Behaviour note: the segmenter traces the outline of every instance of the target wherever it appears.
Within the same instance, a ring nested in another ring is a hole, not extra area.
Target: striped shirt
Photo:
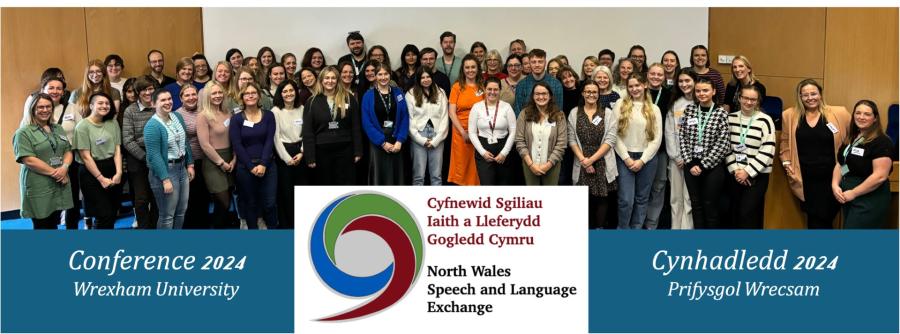
[[[729,113],[728,119],[729,129],[729,140],[733,149],[731,153],[726,156],[726,165],[729,173],[733,173],[738,169],[744,169],[751,177],[755,177],[760,173],[769,173],[773,170],[771,166],[775,151],[775,129],[773,120],[766,113],[758,112],[752,118],[744,116],[740,111]],[[745,138],[743,145],[747,147],[743,152],[739,152],[741,135],[746,130]],[[745,154],[746,158],[742,157],[738,162],[738,154]]]

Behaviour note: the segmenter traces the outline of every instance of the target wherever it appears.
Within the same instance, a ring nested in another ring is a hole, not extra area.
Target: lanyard
[[[850,145],[845,148],[843,152],[844,160],[845,161],[844,164],[846,164],[846,160],[849,153],[851,149],[864,140],[864,137],[859,137]]]
[[[353,68],[354,66],[355,75],[358,76],[361,70],[361,67],[363,65],[365,65],[365,61],[360,63],[359,66],[358,66],[354,56],[351,53],[350,57],[352,62]]]
[[[659,100],[662,94],[662,88],[661,86],[656,97],[654,100],[654,105],[658,105]]]
[[[450,73],[455,65],[455,61],[456,59],[454,55],[451,65],[450,63],[450,69],[448,70],[446,66],[447,65],[445,61],[444,61],[442,56],[441,60],[442,67],[443,69],[445,74],[450,75]]]
[[[495,106],[495,113],[493,117],[493,122],[488,121],[488,124],[491,130],[491,137],[493,137],[493,135],[497,120],[497,116],[499,113],[499,98]],[[488,105],[486,100],[484,100],[485,107],[486,111],[486,116],[490,118],[490,115]]]
[[[392,105],[390,94],[391,94],[390,89],[388,94],[390,98],[386,99],[384,98],[383,94],[381,94],[376,88],[376,92],[380,98],[385,108],[385,113],[388,114],[390,113]]]
[[[705,118],[698,126],[698,142],[702,144],[703,139],[704,135],[704,131],[715,109],[715,105],[714,102],[710,108],[710,109]],[[702,107],[699,105],[697,105],[698,109],[699,112],[702,113]]]
[[[54,155],[58,154],[57,153],[58,142],[55,140],[51,138],[56,136],[53,136],[49,135],[42,129],[44,128],[39,126],[38,128],[39,130],[45,137],[50,144],[52,150]],[[52,126],[51,128],[51,134],[52,132]]]
[[[331,115],[332,121],[336,121],[336,117],[335,106],[337,102],[335,101],[331,101],[333,102],[329,104],[328,102],[328,98],[326,96],[326,104],[330,105],[329,106],[329,112]]]
[[[743,145],[745,144],[746,137],[748,133],[752,123],[756,120],[757,112],[754,112],[750,119],[747,123],[745,127],[742,121],[743,119],[743,114],[739,114],[739,123],[741,126],[741,130],[739,138],[740,144]]]

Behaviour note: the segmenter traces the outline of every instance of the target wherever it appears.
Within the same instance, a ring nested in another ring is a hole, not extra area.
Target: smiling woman
[[[122,186],[122,177],[121,132],[115,117],[116,111],[109,96],[102,92],[92,94],[90,98],[90,115],[76,125],[74,146],[78,153],[75,158],[83,165],[79,171],[79,177],[84,197],[84,207],[86,216],[95,218],[96,228],[101,229],[112,229],[121,204],[120,197]]]

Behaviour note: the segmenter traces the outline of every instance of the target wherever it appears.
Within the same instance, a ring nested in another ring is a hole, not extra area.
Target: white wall
[[[342,8],[203,8],[204,45],[206,54],[211,63],[224,59],[226,51],[233,47],[240,48],[245,56],[255,56],[260,47],[267,45],[274,49],[278,57],[287,52],[293,52],[300,59],[307,48],[314,46],[323,49],[328,64],[334,64],[338,58],[348,52],[345,41],[348,32],[358,30],[365,36],[367,48],[380,43],[387,49],[395,68],[400,62],[400,52],[405,44],[412,43],[421,48],[431,46],[440,52],[438,37],[445,30],[453,31],[458,37],[456,54],[466,54],[474,41],[482,41],[491,49],[497,49],[505,58],[510,40],[518,38],[524,39],[529,48],[543,48],[550,57],[565,53],[571,62],[580,65],[584,56],[595,55],[604,48],[611,48],[618,57],[624,56],[632,44],[641,44],[646,48],[649,62],[657,62],[665,50],[672,49],[678,53],[683,65],[687,67],[690,48],[697,44],[708,44],[708,8]]]

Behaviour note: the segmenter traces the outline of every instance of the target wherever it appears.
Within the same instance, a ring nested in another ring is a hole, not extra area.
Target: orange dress
[[[472,144],[466,142],[464,137],[451,127],[452,138],[450,162],[448,176],[448,181],[460,185],[480,185],[475,163],[475,151]],[[448,103],[457,105],[456,115],[464,129],[468,130],[468,121],[470,111],[473,105],[483,100],[483,92],[478,91],[477,87],[469,86],[462,92],[459,83],[455,83],[452,87]]]

